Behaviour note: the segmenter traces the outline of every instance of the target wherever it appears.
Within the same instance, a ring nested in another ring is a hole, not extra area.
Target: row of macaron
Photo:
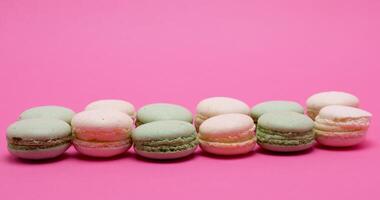
[[[323,145],[338,147],[357,145],[363,141],[369,126],[371,117],[370,113],[359,108],[359,99],[352,94],[341,92],[332,91],[315,94],[308,98],[306,112],[299,103],[292,101],[268,101],[260,103],[250,109],[247,104],[237,99],[226,97],[213,97],[202,100],[198,103],[194,120],[191,112],[183,106],[165,103],[157,103],[144,106],[136,112],[135,107],[127,101],[113,99],[95,101],[86,106],[83,112],[76,113],[70,109],[59,106],[40,106],[28,109],[20,114],[19,120],[9,126],[7,130],[8,149],[11,154],[24,159],[45,159],[57,157],[62,154],[73,144],[77,151],[87,156],[98,157],[110,157],[125,153],[132,145],[137,154],[144,157],[154,159],[172,159],[184,157],[192,154],[199,145],[203,151],[213,154],[224,155],[236,155],[243,154],[253,151],[256,143],[263,149],[280,152],[293,152],[312,148],[316,141]]]

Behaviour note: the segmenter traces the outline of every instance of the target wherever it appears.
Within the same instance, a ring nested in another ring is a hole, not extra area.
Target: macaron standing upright
[[[133,126],[133,119],[126,114],[115,110],[99,109],[101,110],[89,110],[78,113],[72,118],[72,123],[74,138],[73,143],[78,152],[88,156],[97,157],[112,157],[126,152],[132,146],[131,133]]]
[[[296,112],[302,114],[304,113],[304,108],[299,103],[292,101],[278,100],[274,100],[276,101],[266,101],[258,104],[251,108],[251,116],[255,122],[256,124],[259,118],[259,117],[266,113],[270,112],[287,111],[291,111]]]
[[[8,144],[8,149],[11,154],[17,157],[25,159],[37,160],[42,159],[47,159],[54,158],[62,154],[70,147],[72,138],[71,129],[70,125],[64,121],[56,119],[46,118],[37,118],[33,119],[26,119],[18,121],[10,125],[7,129],[7,134],[6,136]]]
[[[96,110],[103,109],[110,110],[114,110],[122,112],[128,115],[135,121],[136,117],[136,113],[134,105],[129,102],[123,100],[117,99],[101,99],[103,100],[99,100],[92,102],[85,107],[85,110]]]
[[[337,105],[330,105],[332,106],[327,106],[321,109],[318,116],[316,117],[314,130],[316,137],[316,141],[321,144],[326,146],[337,147],[344,147],[351,146],[359,144],[364,141],[366,133],[369,127],[372,114],[364,110],[357,108],[345,106]]]
[[[146,158],[155,159],[175,159],[185,157],[191,155],[195,150],[197,148],[198,142],[195,129],[193,125],[189,123],[184,121],[174,120],[162,120],[160,121],[156,121],[144,124],[139,126],[133,130],[132,137],[134,144],[134,148],[136,153],[141,156]]]
[[[139,125],[152,122],[154,121],[169,120],[177,120],[184,121],[190,123],[194,122],[193,121],[192,114],[189,110],[182,106],[174,104],[164,103],[153,103],[155,104],[150,104],[144,106],[138,110],[137,115],[136,125]]]
[[[256,144],[255,127],[254,123],[251,117],[241,114],[231,113],[233,114],[225,114],[219,115],[209,118],[202,123],[199,129],[199,137],[200,147],[206,152],[214,154],[223,155],[234,155],[245,154],[253,151],[255,144]]]
[[[248,115],[250,114],[250,109],[248,105],[240,100],[228,97],[210,97],[212,98],[208,98],[201,101],[197,104],[195,120],[194,123],[197,130],[198,130],[201,124],[207,119],[211,117],[223,114],[236,113],[238,113]]]
[[[73,116],[76,115],[74,111],[68,108],[61,106],[51,105],[47,105],[49,106],[39,106],[30,108],[21,113],[19,117],[20,120],[28,119],[41,118],[59,119],[64,121],[70,124]]]
[[[306,102],[307,112],[306,112],[308,116],[314,120],[315,118],[323,107],[331,105],[341,105],[354,107],[358,107],[359,105],[359,99],[355,96],[349,93],[337,91],[330,91],[326,92],[321,92],[313,95],[308,98]]]
[[[256,131],[258,144],[264,149],[272,151],[281,152],[292,152],[299,151],[311,148],[315,144],[314,137],[313,128],[314,124],[312,120],[305,115],[299,113],[293,112],[285,111],[283,112],[272,112],[264,114],[258,119],[257,129]]]

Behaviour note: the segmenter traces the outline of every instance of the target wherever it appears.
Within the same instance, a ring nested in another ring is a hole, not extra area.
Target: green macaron
[[[192,123],[193,119],[192,114],[189,110],[182,106],[174,104],[164,103],[156,103],[152,104],[146,105],[139,109],[137,113],[137,119],[136,124],[139,125],[155,121],[166,120],[178,120],[187,122]]]
[[[191,124],[183,121],[175,120],[162,120],[144,124],[136,128],[132,133],[132,137],[134,144],[134,148],[137,154],[141,155],[141,156],[153,159],[172,159],[184,157],[192,154],[195,150],[198,144],[198,140],[196,134],[195,127]]]
[[[59,119],[64,121],[70,124],[71,120],[75,113],[74,111],[70,109],[65,107],[52,105],[47,105],[49,106],[39,106],[31,108],[28,109],[21,113],[19,117],[21,119],[27,119],[42,118]]]
[[[261,116],[266,113],[270,112],[285,111],[291,111],[303,114],[304,110],[302,106],[298,103],[293,101],[289,101],[278,100],[274,101],[266,101],[258,104],[254,106],[251,110],[251,116],[254,120],[256,123],[260,116]]]
[[[44,159],[53,158],[58,156],[62,154],[70,147],[72,138],[71,129],[70,125],[65,122],[61,120],[56,119],[40,118],[35,119],[27,119],[18,121],[10,125],[7,130],[7,136],[8,148],[9,152],[15,156],[26,159]]]
[[[257,136],[257,143],[264,149],[281,152],[288,152],[299,151],[307,149],[313,146],[314,142],[314,134],[312,130],[314,125],[313,121],[305,115],[299,113],[293,112],[286,111],[282,112],[273,112],[264,114],[258,119],[257,130],[256,132]]]

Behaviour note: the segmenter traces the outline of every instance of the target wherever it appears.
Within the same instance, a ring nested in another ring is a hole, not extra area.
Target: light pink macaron
[[[242,114],[224,114],[209,118],[202,123],[199,129],[199,137],[200,147],[205,151],[213,154],[224,155],[233,155],[244,154],[252,151],[256,143],[256,137],[254,132],[255,126],[252,118],[246,115]]]
[[[92,110],[80,112],[74,116],[71,123],[73,131],[74,137],[73,143],[75,148],[81,153],[88,156],[99,157],[109,157],[124,153],[126,151],[132,146],[131,133],[133,125],[133,120],[127,115],[119,111],[102,109],[100,110]]]
[[[115,99],[101,99],[103,100],[99,100],[92,102],[86,106],[85,110],[97,110],[101,109],[114,110],[122,112],[128,115],[135,121],[136,117],[136,111],[134,105],[129,102],[123,100]]]
[[[371,117],[370,113],[364,110],[357,108],[346,106],[337,105],[333,105],[322,108],[319,113],[315,120],[314,132],[315,132],[317,142],[323,145],[335,147],[343,147],[356,145],[362,142],[365,138],[366,133],[370,124]]]

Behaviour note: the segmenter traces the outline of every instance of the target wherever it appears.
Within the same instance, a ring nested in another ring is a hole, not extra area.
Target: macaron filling
[[[256,131],[258,143],[265,144],[292,146],[302,145],[312,143],[314,142],[314,133],[312,130],[305,132],[285,132],[275,131],[264,128],[260,126],[258,126],[257,131]]]
[[[66,144],[68,144],[71,142],[72,136],[70,136],[72,135],[61,138],[59,138],[40,140],[24,139],[16,137],[10,138],[8,138],[8,147],[12,149],[23,150],[27,150],[44,149],[58,146]]]
[[[196,135],[191,135],[189,136],[184,136],[171,139],[161,139],[142,141],[135,141],[134,145],[135,149],[148,152],[177,152],[186,150],[194,148],[198,145],[198,141]]]

